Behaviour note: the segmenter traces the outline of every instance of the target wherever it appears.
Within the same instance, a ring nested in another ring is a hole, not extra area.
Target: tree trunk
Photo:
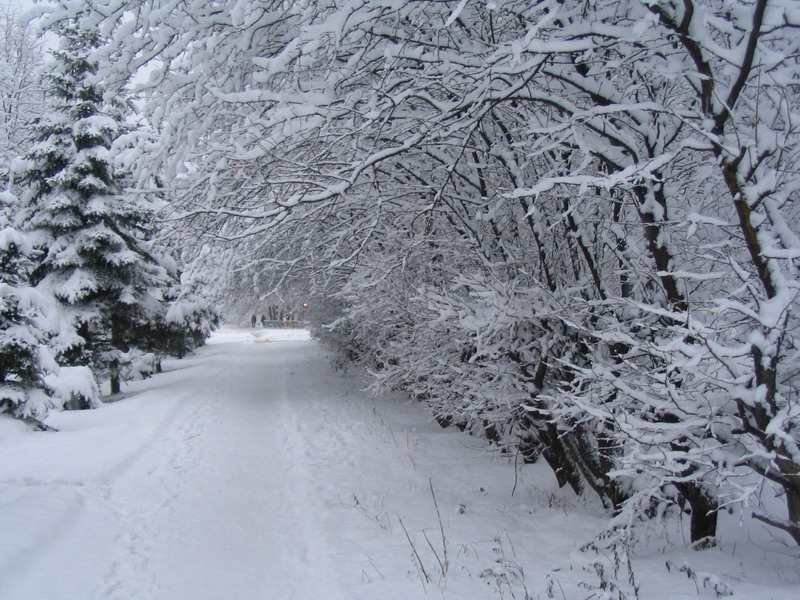
[[[691,482],[675,483],[675,486],[691,508],[690,523],[690,540],[694,543],[707,538],[712,538],[716,536],[718,503],[715,498],[712,498],[701,484]]]
[[[117,316],[111,318],[111,337],[110,344],[115,357],[109,361],[110,381],[111,394],[116,394],[121,392],[121,378],[119,358],[117,352],[126,351],[122,329],[122,324]]]
[[[535,422],[530,415],[524,418],[526,427],[532,431],[532,435],[539,443],[538,450],[552,470],[556,478],[559,487],[570,486],[576,494],[581,494],[583,486],[580,474],[571,460],[563,444],[556,426],[544,419],[539,423]]]
[[[118,363],[112,365],[112,371],[110,379],[111,394],[116,394],[121,392],[121,382],[119,374],[119,367]]]
[[[796,482],[795,487],[786,487],[786,497],[789,521],[790,525],[787,529],[787,531],[798,545],[800,545],[800,475],[796,474],[789,477]]]
[[[608,436],[603,434],[597,435],[588,433],[580,424],[574,424],[568,436],[564,437],[562,444],[568,454],[569,461],[583,474],[583,479],[598,495],[606,508],[612,510],[616,515],[621,509],[623,504],[630,496],[617,481],[608,476],[615,465],[611,456],[615,444],[610,432]],[[597,444],[597,448],[593,446],[592,441]]]

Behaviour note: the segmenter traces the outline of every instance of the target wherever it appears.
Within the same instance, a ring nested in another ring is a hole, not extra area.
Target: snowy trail
[[[251,337],[247,342],[216,343],[161,377],[159,389],[137,396],[137,403],[159,402],[161,407],[145,406],[145,416],[122,410],[125,401],[103,408],[118,413],[120,430],[126,420],[131,429],[114,439],[112,451],[86,467],[79,478],[42,483],[20,480],[18,486],[43,486],[48,494],[66,488],[48,514],[54,520],[30,546],[29,557],[18,551],[2,571],[0,598],[31,598],[309,598],[321,590],[313,589],[325,580],[328,593],[335,582],[315,571],[326,564],[315,556],[323,538],[314,520],[319,508],[307,488],[309,464],[304,458],[304,427],[299,420],[307,418],[309,406],[323,401],[327,390],[316,352],[309,352],[310,343],[288,341],[265,343]],[[76,414],[57,415],[63,438]],[[66,580],[55,581],[35,574],[67,571]],[[58,454],[81,440],[54,440]],[[87,561],[96,571],[96,582],[87,582]],[[15,590],[9,596],[1,593],[5,587]],[[90,583],[96,584],[90,595],[86,594]]]
[[[517,465],[479,439],[436,426],[424,408],[398,398],[373,399],[359,390],[359,378],[330,370],[323,350],[302,332],[229,330],[219,333],[193,357],[168,363],[166,373],[130,386],[120,400],[93,411],[52,414],[50,422],[61,430],[57,433],[14,432],[15,421],[0,422],[0,600],[405,600],[427,597],[450,599],[546,597],[549,582],[573,591],[578,581],[592,581],[581,568],[589,559],[576,550],[605,525],[605,519],[557,490],[544,465]],[[665,572],[663,553],[641,567],[654,573],[645,582],[659,599],[666,585],[675,599],[698,597],[693,583]],[[790,566],[769,596],[781,600],[795,597]],[[715,555],[691,555],[696,568],[713,559],[714,572],[738,570]]]
[[[209,408],[186,433],[185,439],[202,439],[202,444],[187,465],[174,464],[170,473],[180,478],[181,494],[169,503],[158,530],[171,532],[153,553],[153,562],[158,565],[159,597],[222,598],[235,588],[240,598],[305,598],[302,585],[308,576],[313,576],[318,563],[309,561],[308,541],[321,539],[313,519],[315,511],[311,497],[301,488],[308,466],[293,453],[296,412],[304,410],[304,397],[292,392],[290,381],[308,358],[307,344],[285,342],[279,350],[268,349],[271,360],[265,365],[263,350],[240,345],[220,356],[221,368],[201,375]]]

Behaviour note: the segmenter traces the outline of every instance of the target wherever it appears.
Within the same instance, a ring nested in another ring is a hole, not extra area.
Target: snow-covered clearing
[[[546,598],[548,583],[556,599],[598,598],[597,577],[582,569],[595,557],[577,550],[608,522],[602,513],[559,492],[545,466],[516,464],[480,439],[437,427],[423,407],[398,397],[370,399],[356,375],[331,371],[323,350],[301,330],[227,329],[217,333],[194,357],[166,363],[166,373],[128,386],[121,398],[93,411],[54,413],[49,420],[59,433],[30,433],[8,418],[0,420],[0,592],[1,600],[204,600],[318,600],[442,598],[457,600],[492,598]],[[688,552],[679,531],[655,530],[652,551],[634,562],[644,598],[713,598],[714,590],[702,588],[703,572],[714,572],[739,598],[789,600],[798,598],[798,572],[792,557],[767,549],[768,544],[729,537],[719,550]],[[696,582],[664,568],[668,560],[679,566],[686,560],[698,574]],[[730,532],[736,517],[727,517],[723,531]]]

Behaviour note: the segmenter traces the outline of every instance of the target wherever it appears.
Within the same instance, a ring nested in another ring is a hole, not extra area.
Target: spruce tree
[[[51,402],[50,393],[44,379],[57,368],[47,344],[51,334],[45,322],[45,313],[48,309],[47,300],[28,285],[27,279],[33,264],[29,257],[32,249],[29,241],[24,234],[12,226],[7,215],[15,206],[15,198],[5,191],[0,196],[0,413],[9,413],[13,416],[34,424],[38,428],[45,428],[39,419],[44,416]]]
[[[19,181],[27,188],[23,198],[22,221],[36,237],[41,256],[32,274],[32,282],[38,289],[52,293],[68,313],[79,335],[79,342],[61,352],[59,358],[66,365],[88,365],[97,375],[110,377],[112,393],[119,392],[122,362],[140,337],[137,333],[163,311],[161,293],[169,276],[146,249],[153,209],[145,195],[125,193],[126,177],[114,167],[111,155],[112,144],[123,130],[125,109],[121,103],[104,100],[102,87],[92,80],[98,69],[91,52],[102,42],[98,32],[81,30],[73,23],[62,23],[58,28],[60,48],[53,52],[54,62],[48,75],[49,91],[56,109],[37,123],[37,142],[25,156],[25,165]]]
[[[178,272],[179,285],[174,288],[165,317],[165,331],[168,342],[168,353],[182,359],[186,354],[203,345],[214,329],[218,326],[220,319],[219,313],[203,292],[206,286],[202,280],[185,273]]]

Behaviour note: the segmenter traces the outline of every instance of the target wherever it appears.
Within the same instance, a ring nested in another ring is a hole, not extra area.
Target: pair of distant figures
[[[262,314],[260,319],[260,323],[262,327],[265,327],[267,323],[267,319],[266,319],[265,315]],[[255,314],[254,313],[251,317],[251,325],[252,327],[256,327],[257,322],[257,318]]]

